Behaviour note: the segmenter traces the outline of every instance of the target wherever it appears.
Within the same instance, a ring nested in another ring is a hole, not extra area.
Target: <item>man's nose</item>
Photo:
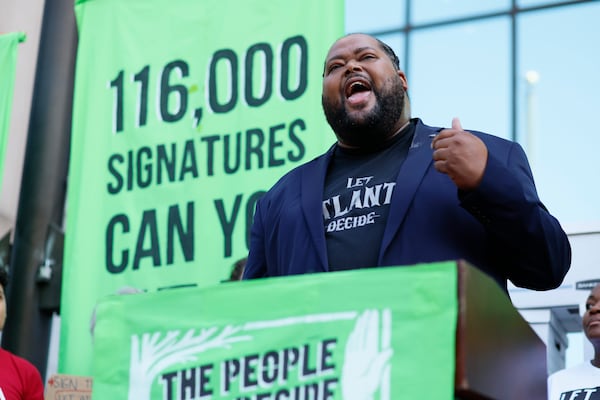
[[[346,74],[352,73],[353,72],[362,71],[363,68],[362,67],[359,62],[355,61],[356,60],[351,60],[346,63]]]

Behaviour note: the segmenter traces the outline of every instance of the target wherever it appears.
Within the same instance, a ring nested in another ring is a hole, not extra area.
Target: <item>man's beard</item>
[[[326,119],[338,138],[346,145],[364,148],[375,147],[384,142],[395,133],[395,127],[402,113],[405,94],[401,79],[395,75],[387,80],[380,91],[371,88],[376,98],[376,103],[372,109],[356,118],[350,116],[342,103],[337,107],[323,95],[322,104]]]

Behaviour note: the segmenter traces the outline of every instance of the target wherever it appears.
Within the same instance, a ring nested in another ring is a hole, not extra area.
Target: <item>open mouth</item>
[[[347,81],[345,88],[345,93],[346,97],[350,102],[354,103],[359,102],[363,100],[368,96],[371,91],[371,87],[369,82],[362,78],[352,78]]]
[[[595,319],[588,322],[586,328],[589,329],[597,329],[599,326],[600,328],[600,320]]]

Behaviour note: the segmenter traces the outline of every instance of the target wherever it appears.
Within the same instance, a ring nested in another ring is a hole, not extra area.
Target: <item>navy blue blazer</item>
[[[568,238],[558,222],[547,210],[538,197],[526,155],[519,144],[480,132],[471,132],[483,140],[488,149],[488,160],[482,181],[477,189],[467,192],[460,192],[448,176],[435,170],[432,159],[431,135],[443,129],[426,126],[418,119],[412,144],[398,175],[387,222],[379,251],[378,266],[398,266],[440,261],[464,259],[490,275],[506,290],[506,279],[518,286],[538,290],[550,289],[559,286],[570,266],[571,250]],[[322,204],[324,183],[328,165],[333,151],[333,146],[328,152],[292,170],[280,179],[257,203],[251,233],[250,251],[244,274],[244,279],[328,271],[328,265]]]

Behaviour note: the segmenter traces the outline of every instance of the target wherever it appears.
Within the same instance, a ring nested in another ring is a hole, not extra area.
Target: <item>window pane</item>
[[[600,37],[600,3],[588,3],[575,6],[523,14],[518,20],[518,28],[520,44],[518,70],[520,74],[518,96],[519,138],[526,148],[531,161],[540,195],[549,209],[562,223],[576,226],[587,226],[591,223],[600,224],[600,164],[597,159],[600,146],[600,126],[597,121],[598,111],[600,107],[600,55],[598,44]]]
[[[522,8],[526,8],[535,6],[546,5],[551,4],[562,3],[565,1],[563,0],[518,0],[517,3],[518,3],[518,7]]]
[[[494,19],[420,31],[416,31],[411,41],[408,80],[413,116],[422,118],[426,124],[438,126],[450,127],[453,116],[460,117],[464,129],[482,131],[506,138],[510,138],[510,67],[509,37],[510,27],[508,17],[499,17]]]
[[[476,15],[509,10],[511,6],[510,0],[431,0],[413,0],[411,3],[411,24],[415,25],[437,21],[468,17]]]
[[[406,23],[406,9],[405,0],[371,0],[368,2],[361,0],[346,0],[345,5],[345,29],[347,33],[364,32],[370,32],[402,28]]]

